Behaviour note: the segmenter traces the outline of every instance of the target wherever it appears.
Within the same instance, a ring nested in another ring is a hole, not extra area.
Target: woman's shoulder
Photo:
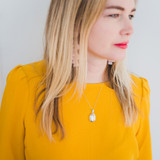
[[[23,70],[28,78],[29,79],[31,79],[35,77],[39,77],[43,75],[44,75],[44,74],[46,70],[46,65],[45,60],[40,60],[42,61],[37,61],[35,62],[22,65],[21,66]]]
[[[142,92],[143,95],[148,92],[149,94],[150,92],[150,88],[149,83],[147,79],[148,78],[142,77],[141,76],[131,73],[130,72],[130,77],[131,75],[133,89],[139,92],[142,91],[143,93]]]
[[[148,104],[146,107],[145,103],[148,103],[149,105],[150,97],[150,86],[148,81],[145,77],[141,77],[134,74],[131,74],[132,79],[134,83],[134,84],[132,83],[133,88],[133,92],[135,96],[135,99],[139,107],[143,110],[147,110],[148,114],[149,113],[150,107]]]
[[[42,74],[43,76],[46,70],[45,63],[45,61],[43,60],[40,61],[32,62],[33,63],[23,64],[24,65],[20,64],[18,65],[13,68],[12,69],[9,73],[7,77],[8,80],[8,77],[14,77],[12,76],[17,77],[27,77],[25,78],[29,81],[35,79],[39,77],[42,77]]]

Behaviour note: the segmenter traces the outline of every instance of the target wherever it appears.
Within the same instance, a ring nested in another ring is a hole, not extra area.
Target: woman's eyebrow
[[[120,6],[108,6],[104,9],[117,9],[122,11],[126,11],[124,10],[126,9]],[[134,8],[130,11],[132,12],[136,11],[136,8]]]

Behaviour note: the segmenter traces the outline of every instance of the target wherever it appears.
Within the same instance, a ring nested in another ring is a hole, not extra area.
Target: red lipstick
[[[126,42],[119,43],[117,44],[113,44],[116,46],[120,48],[125,49],[127,48],[128,41]]]

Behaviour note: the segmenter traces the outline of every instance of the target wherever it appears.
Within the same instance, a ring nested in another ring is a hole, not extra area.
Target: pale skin
[[[89,33],[88,46],[87,64],[88,68],[87,75],[87,79],[86,83],[100,83],[108,81],[108,77],[104,76],[104,73],[107,63],[108,60],[115,62],[124,59],[126,55],[126,49],[123,49],[115,46],[114,44],[121,43],[125,41],[129,41],[134,31],[133,28],[132,22],[132,18],[135,14],[135,1],[133,0],[107,0],[106,7],[111,6],[120,6],[124,8],[125,9],[124,11],[117,9],[105,9],[92,28],[90,34]]]

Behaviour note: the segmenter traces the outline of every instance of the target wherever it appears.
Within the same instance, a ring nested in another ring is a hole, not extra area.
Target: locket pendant
[[[92,112],[89,117],[90,121],[93,122],[96,120],[96,117],[94,113],[94,109],[92,109]]]

